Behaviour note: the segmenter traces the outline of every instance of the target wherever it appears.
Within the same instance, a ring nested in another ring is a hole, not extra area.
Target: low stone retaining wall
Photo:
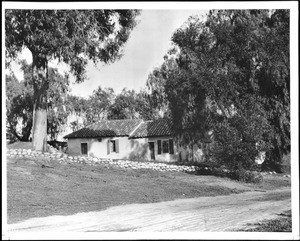
[[[59,151],[53,147],[49,146],[49,152],[45,152],[33,151],[29,149],[7,149],[7,157],[14,159],[26,158],[33,159],[40,158],[49,161],[55,160],[62,164],[75,163],[94,165],[100,164],[106,167],[117,167],[125,169],[150,169],[159,171],[163,172],[167,171],[171,171],[191,173],[198,173],[202,170],[202,172],[210,169],[207,168],[201,169],[202,168],[196,166],[178,165],[162,163],[150,162],[140,162],[125,160],[104,159],[102,158],[82,156],[70,156],[66,154]],[[276,172],[261,172],[262,176],[276,174]],[[290,177],[290,175],[285,175],[286,177]],[[222,170],[225,172],[227,170]]]
[[[95,157],[77,156],[71,156],[52,149],[51,152],[45,152],[43,153],[38,151],[34,151],[26,149],[11,149],[7,151],[7,157],[14,159],[27,158],[31,159],[40,158],[51,161],[51,160],[55,160],[61,163],[70,163],[95,164],[102,164],[107,167],[112,166],[127,169],[150,169],[164,172],[167,171],[173,171],[182,172],[193,173],[197,172],[199,168],[195,166],[181,166],[163,163],[147,162],[138,162],[126,160],[122,160],[104,159]]]

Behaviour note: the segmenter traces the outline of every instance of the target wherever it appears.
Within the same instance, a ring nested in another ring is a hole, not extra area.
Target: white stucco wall
[[[115,137],[111,138],[104,138],[100,141],[96,138],[76,138],[68,140],[68,155],[81,155],[81,143],[87,143],[88,149],[88,156],[95,157],[105,158],[118,159],[128,159],[129,155],[133,152],[138,150],[138,148],[146,143],[146,139],[129,140],[128,137]],[[107,147],[107,142],[110,140],[119,140],[119,153],[113,152],[108,154]]]
[[[184,161],[191,161],[200,162],[198,163],[206,161],[205,160],[205,151],[204,149],[205,147],[201,145],[202,146],[198,146],[196,143],[194,146],[193,144],[193,149],[190,147],[181,147],[177,150],[180,155],[181,160]]]
[[[169,137],[149,138],[128,139],[128,137],[114,137],[112,138],[102,138],[101,142],[94,138],[80,138],[68,139],[68,151],[67,151],[69,155],[81,155],[81,143],[87,143],[88,153],[87,155],[93,157],[107,158],[116,159],[138,159],[149,160],[151,159],[149,147],[148,142],[154,142],[155,156],[155,160],[165,162],[171,162],[177,160],[176,147],[174,144],[174,154],[164,153],[158,154],[158,148],[157,139],[162,141],[171,139]],[[107,142],[110,140],[119,140],[119,153],[115,153],[115,152],[108,154],[107,149]]]

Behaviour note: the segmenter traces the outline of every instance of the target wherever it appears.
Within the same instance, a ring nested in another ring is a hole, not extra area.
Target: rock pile
[[[59,151],[55,148],[52,146],[48,144],[47,145],[48,152],[53,153],[60,153],[60,151]]]
[[[103,165],[106,167],[117,167],[125,169],[150,169],[159,171],[163,172],[168,171],[185,172],[190,173],[194,173],[198,171],[198,167],[194,166],[183,166],[185,165],[180,166],[172,164],[161,163],[149,162],[140,162],[125,160],[120,160],[106,159],[94,157],[80,156],[69,156],[66,154],[60,152],[54,148],[53,149],[43,153],[38,151],[34,151],[26,149],[13,149],[7,150],[7,158],[15,158],[17,159],[22,158],[26,158],[33,159],[38,157],[47,160],[54,160],[58,161],[63,164],[72,163],[77,163],[94,165],[99,164]]]
[[[56,150],[52,150],[49,152],[45,152],[35,151],[28,149],[13,149],[7,150],[7,157],[12,158],[32,158],[41,157],[47,159],[48,159],[66,158],[68,156],[58,151],[54,148]]]

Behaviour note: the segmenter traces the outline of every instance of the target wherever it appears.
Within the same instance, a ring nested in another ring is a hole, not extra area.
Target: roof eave
[[[79,136],[75,137],[63,137],[66,139],[74,139],[79,138],[77,139],[82,138],[104,138],[119,137],[127,137],[130,135],[115,135],[113,136],[85,136],[77,137]]]
[[[155,135],[141,136],[137,137],[133,136],[129,137],[129,139],[133,139],[148,138],[153,138],[168,137],[173,137],[173,135],[169,134],[165,134],[167,135]]]

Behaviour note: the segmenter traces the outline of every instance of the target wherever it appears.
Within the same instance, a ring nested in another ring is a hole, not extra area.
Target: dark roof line
[[[171,121],[167,119],[150,120],[144,121],[140,119],[125,119],[123,120],[107,120],[99,121],[95,123],[89,125],[79,130],[64,136],[64,138],[70,138],[68,139],[77,138],[92,138],[107,137],[128,136],[133,139],[138,138],[153,137],[170,136],[172,135],[171,126]]]
[[[64,136],[64,138],[91,138],[104,137],[125,136],[129,136],[138,124],[139,124],[144,120],[138,119],[126,119],[122,120],[103,120],[89,125],[81,129]]]
[[[137,138],[150,137],[167,136],[171,136],[172,134],[172,132],[171,127],[172,129],[171,121],[167,119],[160,119],[156,120],[153,120],[142,122],[139,126],[130,136],[130,138]]]

